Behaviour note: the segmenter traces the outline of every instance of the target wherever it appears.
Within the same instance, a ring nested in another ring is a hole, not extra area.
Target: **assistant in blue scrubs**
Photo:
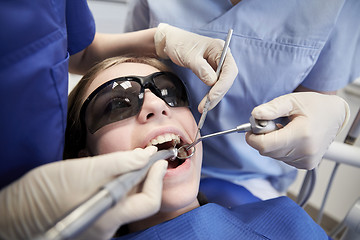
[[[0,141],[0,189],[18,178],[31,169],[41,165],[62,159],[66,121],[68,85],[68,72],[69,56],[82,50],[92,43],[95,33],[95,26],[93,17],[88,7],[86,0],[68,0],[48,1],[40,0],[34,1],[22,0],[10,1],[6,0],[0,3],[1,29],[0,44],[0,124],[1,128]]]
[[[244,0],[233,6],[230,0],[221,1],[215,0],[184,0],[180,1],[162,0],[136,0],[128,19],[127,31],[137,30],[156,26],[160,23],[167,23],[189,31],[215,38],[225,39],[230,27],[234,30],[230,46],[232,54],[236,61],[239,73],[233,85],[218,105],[209,112],[202,130],[202,135],[233,128],[242,123],[248,122],[251,112],[254,107],[280,96],[299,90],[312,90],[326,93],[335,91],[345,86],[360,75],[360,53],[360,35],[359,20],[360,2],[356,0],[315,1],[311,0],[300,1],[278,0]],[[282,162],[262,156],[248,145],[243,134],[233,134],[204,140],[204,159],[202,172],[204,176],[219,178],[238,183],[248,183],[252,191],[258,196],[265,198],[273,194],[262,194],[266,187],[261,189],[262,182],[267,184],[277,192],[284,192],[296,177],[296,170]],[[200,82],[194,74],[189,70],[174,66],[176,74],[186,81],[192,99],[191,106],[195,117],[198,121],[200,116],[196,106],[210,89]],[[264,180],[258,184],[254,179]],[[261,188],[256,190],[256,185]]]

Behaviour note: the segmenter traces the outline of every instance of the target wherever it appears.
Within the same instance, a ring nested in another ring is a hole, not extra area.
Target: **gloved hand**
[[[145,149],[136,149],[132,151],[120,152],[73,160],[61,161],[44,165],[34,169],[17,181],[8,186],[0,192],[0,239],[29,239],[46,231],[67,213],[98,191],[100,187],[119,175],[145,166],[150,156],[156,152],[157,147],[149,147]],[[162,182],[167,166],[167,161],[159,160],[151,167],[140,193],[135,193],[120,201],[117,205],[110,209],[78,238],[83,239],[110,239],[120,225],[147,217],[157,212],[160,208],[162,192]]]
[[[276,131],[266,134],[256,135],[249,132],[246,135],[246,140],[248,144],[259,151],[261,155],[277,159],[297,168],[310,170],[316,167],[319,163],[329,146],[337,135],[348,121],[350,113],[348,105],[342,98],[334,95],[327,95],[311,92],[301,92],[297,93],[293,93],[278,97],[271,101],[261,105],[253,109],[252,114],[256,119],[271,120],[288,115],[290,121],[286,126]]]
[[[218,80],[215,72],[219,62],[224,45],[224,41],[219,39],[215,39],[199,35],[165,24],[161,23],[157,28],[154,38],[157,55],[162,58],[169,58],[176,64],[183,67],[189,68],[206,84],[212,87],[209,93],[210,101],[210,106],[209,110],[216,106],[230,88],[238,72],[238,70],[234,59],[229,49],[226,57]],[[200,113],[202,111],[206,100],[205,96],[200,103],[198,108]]]

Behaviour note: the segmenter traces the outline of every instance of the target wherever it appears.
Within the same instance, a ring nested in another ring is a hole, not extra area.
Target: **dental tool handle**
[[[224,62],[229,46],[233,31],[233,29],[229,29],[225,42],[222,53],[220,58],[219,65],[217,66],[216,75],[218,81],[218,79]],[[198,139],[199,134],[202,127],[205,121],[210,105],[210,98],[208,93],[207,95],[206,101],[205,103],[201,117],[198,124],[198,128],[195,139]]]
[[[146,166],[141,169],[124,174],[105,185],[95,194],[87,200],[56,224],[43,235],[34,239],[39,240],[50,240],[71,239],[83,231],[99,218],[102,214],[112,207],[128,193],[132,188],[143,180],[151,166],[157,161],[162,159],[166,159],[177,156],[177,149],[173,148],[172,149],[159,151],[150,157],[149,161]]]
[[[229,46],[233,31],[233,29],[229,29],[225,42],[222,53],[220,58],[219,65],[217,66],[216,75],[218,81],[218,79],[224,62]],[[199,122],[198,129],[201,129],[205,120],[208,110],[210,106],[210,98],[208,93],[207,96],[206,101],[205,103],[203,113],[201,117]]]
[[[225,42],[224,46],[220,59],[219,64],[217,68],[216,73],[217,78],[219,78],[220,72],[225,59],[230,42],[232,36],[233,30],[234,29],[229,29]]]
[[[207,113],[210,105],[210,99],[208,93],[207,96],[205,104],[203,110],[203,112],[199,121],[198,126],[198,134],[201,129],[203,125],[206,118]]]
[[[280,121],[282,119],[280,118],[279,118],[275,120],[261,120],[255,119],[252,115],[249,120],[249,121],[251,125],[251,131],[255,134],[263,134],[271,132],[276,130],[279,129],[276,124],[276,121]],[[285,122],[284,120],[283,122]]]

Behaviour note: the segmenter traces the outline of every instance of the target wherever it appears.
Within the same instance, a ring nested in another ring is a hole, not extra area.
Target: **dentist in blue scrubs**
[[[322,0],[266,0],[196,0],[134,0],[126,26],[127,32],[156,26],[160,23],[166,23],[188,31],[224,40],[229,29],[234,29],[230,47],[238,67],[239,72],[231,88],[217,106],[209,112],[202,130],[203,135],[232,128],[247,121],[252,113],[256,118],[271,119],[282,116],[290,116],[291,123],[278,132],[259,136],[247,133],[246,138],[241,134],[233,134],[210,139],[203,142],[204,150],[204,159],[202,173],[205,177],[219,178],[244,186],[257,196],[263,199],[275,197],[284,193],[296,177],[296,168],[305,169],[312,169],[318,165],[331,141],[324,139],[334,139],[337,131],[327,131],[331,125],[327,120],[342,116],[326,98],[302,93],[289,94],[295,92],[313,91],[325,94],[332,94],[360,76],[360,47],[360,23],[359,19],[360,2],[356,0],[336,0],[332,1]],[[196,106],[210,89],[199,81],[193,81],[197,77],[189,70],[174,66],[176,74],[187,82],[192,100],[191,105],[196,119],[201,118]],[[276,98],[272,105],[260,109],[255,107]],[[300,120],[307,114],[307,122]]]
[[[0,24],[2,33],[0,37],[0,124],[1,128],[0,141],[0,239],[29,239],[47,230],[61,217],[90,196],[111,179],[123,173],[145,166],[149,157],[156,151],[155,147],[69,161],[62,161],[67,110],[68,72],[83,74],[95,63],[106,58],[123,54],[168,55],[174,51],[185,62],[178,62],[181,66],[192,68],[202,80],[217,87],[220,93],[227,92],[237,73],[236,63],[229,53],[220,78],[217,82],[215,71],[211,68],[217,65],[217,61],[222,51],[223,41],[200,36],[192,33],[181,34],[177,39],[191,43],[188,48],[177,49],[176,42],[165,42],[155,44],[154,37],[159,34],[164,40],[171,35],[181,30],[173,28],[170,34],[166,29],[153,29],[126,34],[96,34],[94,19],[85,0],[5,0],[0,2]],[[106,213],[82,236],[86,239],[98,239],[109,238],[119,225],[151,215],[159,209],[161,199],[162,179],[166,171],[167,161],[160,161],[152,167],[146,180],[149,187],[123,201]],[[194,44],[200,44],[204,48],[195,52],[189,52]],[[60,206],[54,204],[54,198],[63,204]],[[203,75],[199,69],[207,69]],[[74,191],[78,197],[73,196]],[[141,202],[142,209],[138,207]]]

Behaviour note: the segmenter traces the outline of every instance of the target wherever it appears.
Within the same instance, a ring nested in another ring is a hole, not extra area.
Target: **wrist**
[[[164,23],[160,23],[156,29],[156,31],[154,35],[154,41],[156,53],[160,58],[167,59],[169,58],[167,54],[165,53],[166,41],[166,32],[169,26],[169,25]]]

